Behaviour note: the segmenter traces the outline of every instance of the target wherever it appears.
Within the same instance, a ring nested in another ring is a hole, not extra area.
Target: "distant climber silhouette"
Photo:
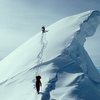
[[[42,28],[42,33],[45,33],[45,27],[43,25],[42,27],[41,30]]]
[[[42,33],[45,33],[49,31],[45,29],[45,26],[43,26],[41,27]]]
[[[41,85],[42,87],[41,79],[40,81],[41,77],[42,76],[36,76],[36,89],[38,94],[39,94],[40,88]]]

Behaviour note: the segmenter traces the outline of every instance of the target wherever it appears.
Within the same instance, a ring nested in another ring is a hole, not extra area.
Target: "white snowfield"
[[[100,75],[96,68],[95,67],[88,54],[84,48],[84,44],[87,38],[95,34],[96,29],[100,22],[100,12],[98,11],[88,11],[83,13],[65,18],[55,23],[48,27],[47,28],[49,31],[44,34],[45,40],[47,44],[45,50],[44,48],[43,57],[43,63],[39,65],[38,66],[37,59],[38,61],[37,56],[39,53],[41,49],[41,45],[40,41],[42,36],[41,32],[34,36],[29,40],[14,51],[5,58],[0,62],[0,100],[100,100]],[[42,87],[40,93],[41,94],[37,94],[35,87],[35,78],[36,74],[37,74],[41,75]]]

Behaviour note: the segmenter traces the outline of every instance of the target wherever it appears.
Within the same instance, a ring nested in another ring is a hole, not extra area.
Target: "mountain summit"
[[[32,38],[22,45],[15,50],[0,62],[0,96],[1,100],[100,100],[100,75],[89,56],[84,47],[84,44],[87,38],[95,34],[96,29],[100,22],[100,12],[98,11],[87,11],[87,12],[64,18],[57,22],[46,28],[49,32],[44,33],[44,41],[45,45],[43,51],[41,51],[41,40],[42,34],[41,32],[32,37]],[[42,87],[41,92],[39,95],[36,93],[35,84],[35,78],[36,74],[37,74],[41,75],[42,79]],[[40,55],[43,56],[39,59],[42,60],[42,63],[38,63],[39,58],[38,57],[39,53],[43,53]]]

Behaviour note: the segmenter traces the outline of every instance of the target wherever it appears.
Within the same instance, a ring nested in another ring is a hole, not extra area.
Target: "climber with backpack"
[[[49,31],[45,29],[45,26],[43,26],[41,27],[42,33],[45,33]]]
[[[45,27],[43,25],[41,29],[43,34],[44,32],[45,34]]]
[[[40,81],[41,77],[42,76],[36,76],[36,89],[38,94],[39,94],[40,88],[41,85],[42,87],[41,79]]]

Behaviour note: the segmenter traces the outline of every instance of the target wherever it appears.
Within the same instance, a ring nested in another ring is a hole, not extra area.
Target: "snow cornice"
[[[91,11],[90,17],[89,15],[87,19],[83,21],[84,22],[80,24],[80,28],[76,33],[74,39],[74,40],[78,40],[76,41],[82,45],[83,45],[86,40],[86,38],[91,36],[94,35],[95,32],[97,28],[100,23],[100,11],[94,10],[96,11]]]

